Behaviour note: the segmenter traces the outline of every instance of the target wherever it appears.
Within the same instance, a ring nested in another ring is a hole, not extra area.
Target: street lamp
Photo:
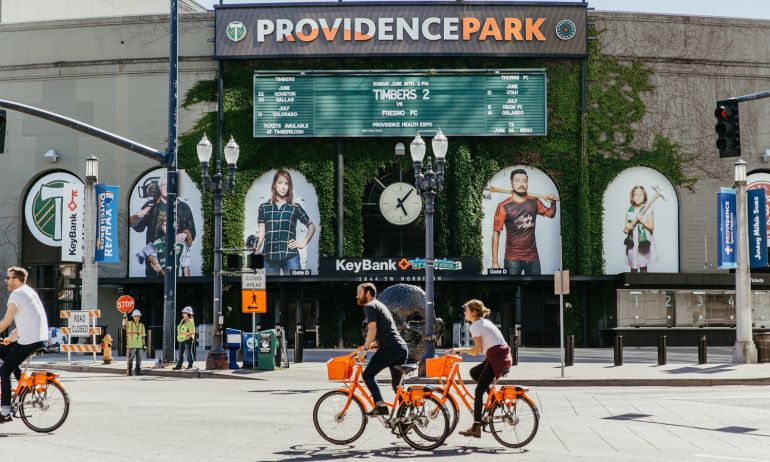
[[[426,145],[419,133],[410,144],[410,154],[412,158],[415,174],[415,185],[418,191],[425,199],[425,216],[426,224],[425,231],[426,255],[425,271],[426,305],[423,343],[424,341],[424,356],[421,360],[435,356],[435,343],[436,339],[434,333],[435,316],[434,301],[434,256],[433,233],[433,221],[435,210],[434,204],[436,194],[443,186],[443,182],[445,158],[448,147],[448,140],[439,128],[432,141],[432,146],[435,157],[436,171],[433,170],[430,158],[427,159],[424,173],[422,172],[423,162],[426,151]]]
[[[218,149],[215,164],[215,173],[212,180],[207,173],[213,148],[205,134],[197,146],[197,153],[201,169],[202,189],[213,191],[214,195],[214,274],[213,327],[212,346],[206,361],[206,369],[228,369],[227,355],[222,346],[222,242],[222,213],[223,192],[234,189],[235,185],[235,174],[237,162],[239,155],[239,147],[232,136],[223,150],[229,171],[228,179],[223,178],[221,164],[221,155]]]
[[[88,310],[98,309],[98,271],[95,259],[96,237],[96,201],[95,186],[98,179],[98,158],[92,155],[86,159],[86,168],[84,196],[84,255],[81,273],[81,309]]]
[[[737,235],[738,245],[736,275],[736,341],[733,351],[733,363],[757,363],[757,350],[752,339],[751,300],[750,268],[748,262],[748,246],[747,191],[747,183],[746,162],[741,159],[735,162],[735,174],[737,221]]]

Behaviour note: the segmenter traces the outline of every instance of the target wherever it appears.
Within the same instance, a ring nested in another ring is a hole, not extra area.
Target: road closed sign
[[[85,337],[89,336],[89,329],[90,325],[89,320],[89,311],[78,311],[74,310],[70,312],[69,321],[70,337]]]
[[[127,314],[134,310],[135,306],[135,301],[132,296],[127,295],[123,295],[117,299],[116,306],[118,311],[124,314]]]

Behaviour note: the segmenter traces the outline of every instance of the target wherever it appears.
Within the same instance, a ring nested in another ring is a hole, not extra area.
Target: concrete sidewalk
[[[736,365],[729,362],[731,349],[727,347],[713,347],[709,349],[709,358],[713,363],[697,365],[697,351],[692,348],[672,348],[668,350],[669,363],[664,366],[656,366],[657,352],[655,348],[625,348],[624,353],[625,365],[616,367],[612,365],[612,349],[575,349],[575,366],[564,367],[564,377],[559,366],[560,358],[558,349],[519,349],[519,362],[500,383],[543,387],[548,386],[702,386],[725,385],[770,385],[770,363]],[[327,382],[325,361],[332,357],[344,355],[352,350],[305,350],[303,363],[294,363],[291,350],[289,355],[291,363],[290,368],[271,371],[254,370],[249,367],[238,370],[205,370],[205,361],[196,361],[194,369],[177,371],[171,370],[171,366],[155,368],[155,359],[143,359],[143,375],[185,378],[208,378],[262,380],[280,379],[301,382]],[[73,362],[67,362],[67,354],[51,354],[33,358],[35,366],[68,371],[125,374],[125,357],[115,357],[110,365],[102,365],[102,357],[97,356],[98,362],[94,363],[90,356],[72,354]],[[481,357],[465,357],[461,366],[462,376],[470,382],[468,370],[484,358]],[[436,383],[434,379],[410,378],[408,383]],[[378,381],[389,381],[389,373],[385,371],[378,377]]]

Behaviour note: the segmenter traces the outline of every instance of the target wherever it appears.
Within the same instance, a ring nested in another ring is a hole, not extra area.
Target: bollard
[[[623,366],[623,336],[616,336],[615,340],[614,355],[614,366]]]
[[[150,359],[155,358],[155,350],[153,344],[153,338],[152,334],[153,330],[152,328],[148,329],[147,330],[146,343],[147,349],[147,358]]]
[[[126,356],[126,330],[123,326],[118,332],[117,355],[120,356]]]
[[[706,335],[698,337],[698,364],[707,364],[707,339]]]
[[[565,366],[573,366],[574,362],[574,335],[568,335],[567,338],[565,356]]]
[[[302,325],[298,323],[296,326],[295,336],[294,355],[294,363],[303,363],[303,336]]]
[[[666,365],[667,361],[667,353],[666,349],[667,347],[667,343],[666,336],[659,336],[658,343],[658,366]]]
[[[512,366],[514,366],[518,365],[518,346],[516,342],[515,342],[510,345],[511,350],[512,362]]]

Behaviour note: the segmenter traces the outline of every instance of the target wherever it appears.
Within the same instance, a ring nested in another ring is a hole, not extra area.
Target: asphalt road
[[[53,434],[33,434],[19,420],[0,425],[0,445],[5,455],[34,453],[35,457],[85,461],[189,460],[264,461],[328,461],[360,459],[375,461],[405,458],[416,460],[431,457],[444,461],[607,460],[747,461],[770,460],[770,391],[765,387],[660,387],[544,388],[531,391],[542,413],[539,432],[533,442],[522,451],[501,448],[487,433],[477,440],[451,435],[444,446],[431,453],[416,452],[372,420],[361,438],[352,445],[334,446],[324,441],[314,430],[311,416],[313,405],[320,395],[336,385],[325,382],[292,382],[281,380],[259,380],[181,379],[162,377],[127,377],[108,374],[63,373],[62,379],[72,399],[70,416],[64,426]],[[472,418],[465,413],[458,428],[468,427]]]

